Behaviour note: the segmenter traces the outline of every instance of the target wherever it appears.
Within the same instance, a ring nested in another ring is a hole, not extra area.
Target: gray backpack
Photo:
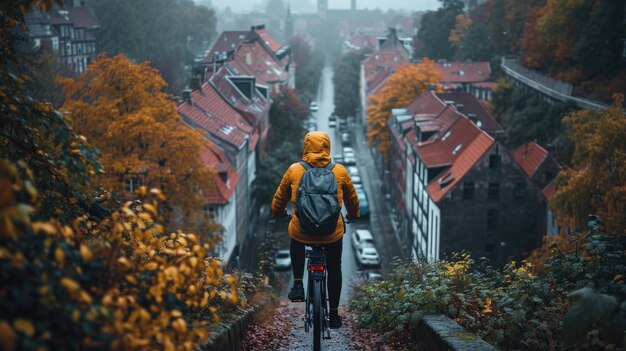
[[[326,236],[331,235],[335,231],[341,210],[338,198],[337,182],[332,170],[336,164],[331,162],[326,167],[312,167],[305,162],[299,162],[305,169],[297,190],[295,208],[301,231],[309,235],[320,236]]]

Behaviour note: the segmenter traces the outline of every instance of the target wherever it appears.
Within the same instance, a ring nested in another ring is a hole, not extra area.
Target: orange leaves
[[[368,117],[368,137],[370,145],[376,145],[379,151],[385,154],[388,152],[390,145],[389,131],[387,125],[388,120],[391,116],[391,110],[395,108],[404,108],[412,101],[427,90],[431,84],[438,90],[440,89],[439,83],[440,73],[437,69],[433,61],[425,59],[423,63],[406,65],[399,67],[396,73],[389,78],[382,89],[375,95],[368,97],[369,105],[367,109]]]
[[[614,104],[608,109],[603,111],[591,110],[584,110],[573,113],[565,117],[563,121],[569,128],[571,138],[575,145],[572,167],[562,170],[557,179],[557,187],[556,192],[550,203],[551,208],[556,211],[561,224],[575,223],[579,227],[585,227],[587,215],[591,213],[599,215],[606,224],[605,229],[607,233],[622,235],[626,234],[626,138],[626,116],[623,111],[623,95],[616,95]]]
[[[206,218],[202,217],[203,196],[196,189],[208,189],[212,180],[211,171],[200,159],[199,153],[207,149],[208,143],[199,131],[188,127],[184,124],[168,94],[162,91],[166,85],[159,73],[147,63],[135,64],[122,55],[112,57],[100,56],[78,80],[64,79],[63,84],[67,99],[62,109],[73,117],[73,123],[78,133],[84,136],[102,152],[102,161],[107,167],[106,172],[101,180],[106,186],[130,197],[142,197],[147,195],[147,187],[141,185],[134,194],[126,192],[130,182],[168,188],[169,206],[180,208],[183,216],[183,226],[187,229],[202,230],[206,233]],[[154,219],[164,216],[163,221],[167,225],[175,212],[167,208],[158,213],[155,207],[146,206],[146,210]],[[159,190],[150,190],[150,194],[164,201],[165,197]]]

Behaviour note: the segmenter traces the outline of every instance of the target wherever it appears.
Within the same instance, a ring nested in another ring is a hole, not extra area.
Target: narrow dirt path
[[[308,351],[312,349],[312,332],[306,333],[302,319],[304,314],[302,304],[294,304],[283,300],[273,313],[263,320],[257,321],[250,326],[239,351]],[[381,351],[404,351],[423,350],[420,346],[408,339],[384,343],[382,336],[379,332],[373,330],[359,328],[350,314],[344,308],[340,308],[340,313],[343,318],[343,326],[339,329],[331,330],[331,339],[323,341],[324,351],[360,351],[364,350]]]

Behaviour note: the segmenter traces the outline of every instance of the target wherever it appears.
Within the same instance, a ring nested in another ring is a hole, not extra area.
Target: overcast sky
[[[402,9],[411,11],[430,10],[436,10],[440,5],[439,0],[357,0],[357,8],[361,9],[366,8],[374,9],[379,7],[381,10],[394,9]],[[229,5],[234,12],[246,12],[258,8],[264,8],[265,0],[210,0],[215,7],[224,8]],[[329,9],[344,9],[350,7],[350,0],[328,0]],[[303,2],[303,0],[290,0],[292,8],[297,7],[296,2]],[[317,2],[316,0],[308,0],[314,7]],[[203,0],[196,0],[196,2],[203,2]],[[286,4],[288,0],[283,0]]]

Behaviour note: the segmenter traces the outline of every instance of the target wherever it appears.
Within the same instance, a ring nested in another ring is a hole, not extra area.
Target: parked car
[[[288,249],[281,249],[277,251],[275,259],[276,267],[276,269],[289,269],[291,266],[290,250]]]
[[[383,280],[383,276],[382,271],[378,270],[367,270],[362,273],[363,279],[367,282],[378,282]]]
[[[342,164],[344,163],[344,159],[342,155],[335,155],[330,159],[335,163]]]
[[[360,176],[358,168],[355,166],[348,166],[347,168],[346,166],[348,172],[352,178],[354,176]]]
[[[358,229],[353,232],[351,239],[352,246],[355,250],[360,247],[365,246],[373,246],[374,244],[373,236],[371,234],[369,230],[365,229]]]
[[[351,176],[352,183],[355,184],[361,184],[362,182],[360,175],[353,175],[355,176]]]
[[[315,118],[310,118],[306,121],[305,125],[308,131],[313,131],[317,130],[317,123]]]
[[[336,115],[330,115],[329,117],[329,121],[335,121],[336,123],[337,119]]]
[[[342,145],[349,145],[350,143],[350,134],[346,132],[345,132],[341,134],[341,139]]]
[[[339,121],[339,127],[340,131],[344,131],[348,129],[347,119],[345,118],[340,118]]]
[[[317,103],[318,102],[315,101],[311,102],[310,107],[310,111],[314,111],[312,112],[318,111],[319,108]]]
[[[369,204],[366,192],[365,191],[361,186],[360,188],[356,188],[356,192],[359,199],[360,215],[365,218],[369,217],[370,211]]]
[[[355,152],[353,148],[351,147],[345,146],[347,147],[343,147],[343,153],[345,157],[346,153],[348,153],[354,155],[354,151]]]
[[[344,158],[344,164],[349,165],[355,165],[356,163],[356,157],[355,159],[354,155],[345,155]]]
[[[335,128],[336,126],[336,121],[330,120],[329,123],[329,128]]]
[[[378,252],[375,247],[366,246],[364,247],[359,247],[356,251],[356,256],[357,264],[362,267],[363,266],[369,266],[380,267],[380,258]]]

